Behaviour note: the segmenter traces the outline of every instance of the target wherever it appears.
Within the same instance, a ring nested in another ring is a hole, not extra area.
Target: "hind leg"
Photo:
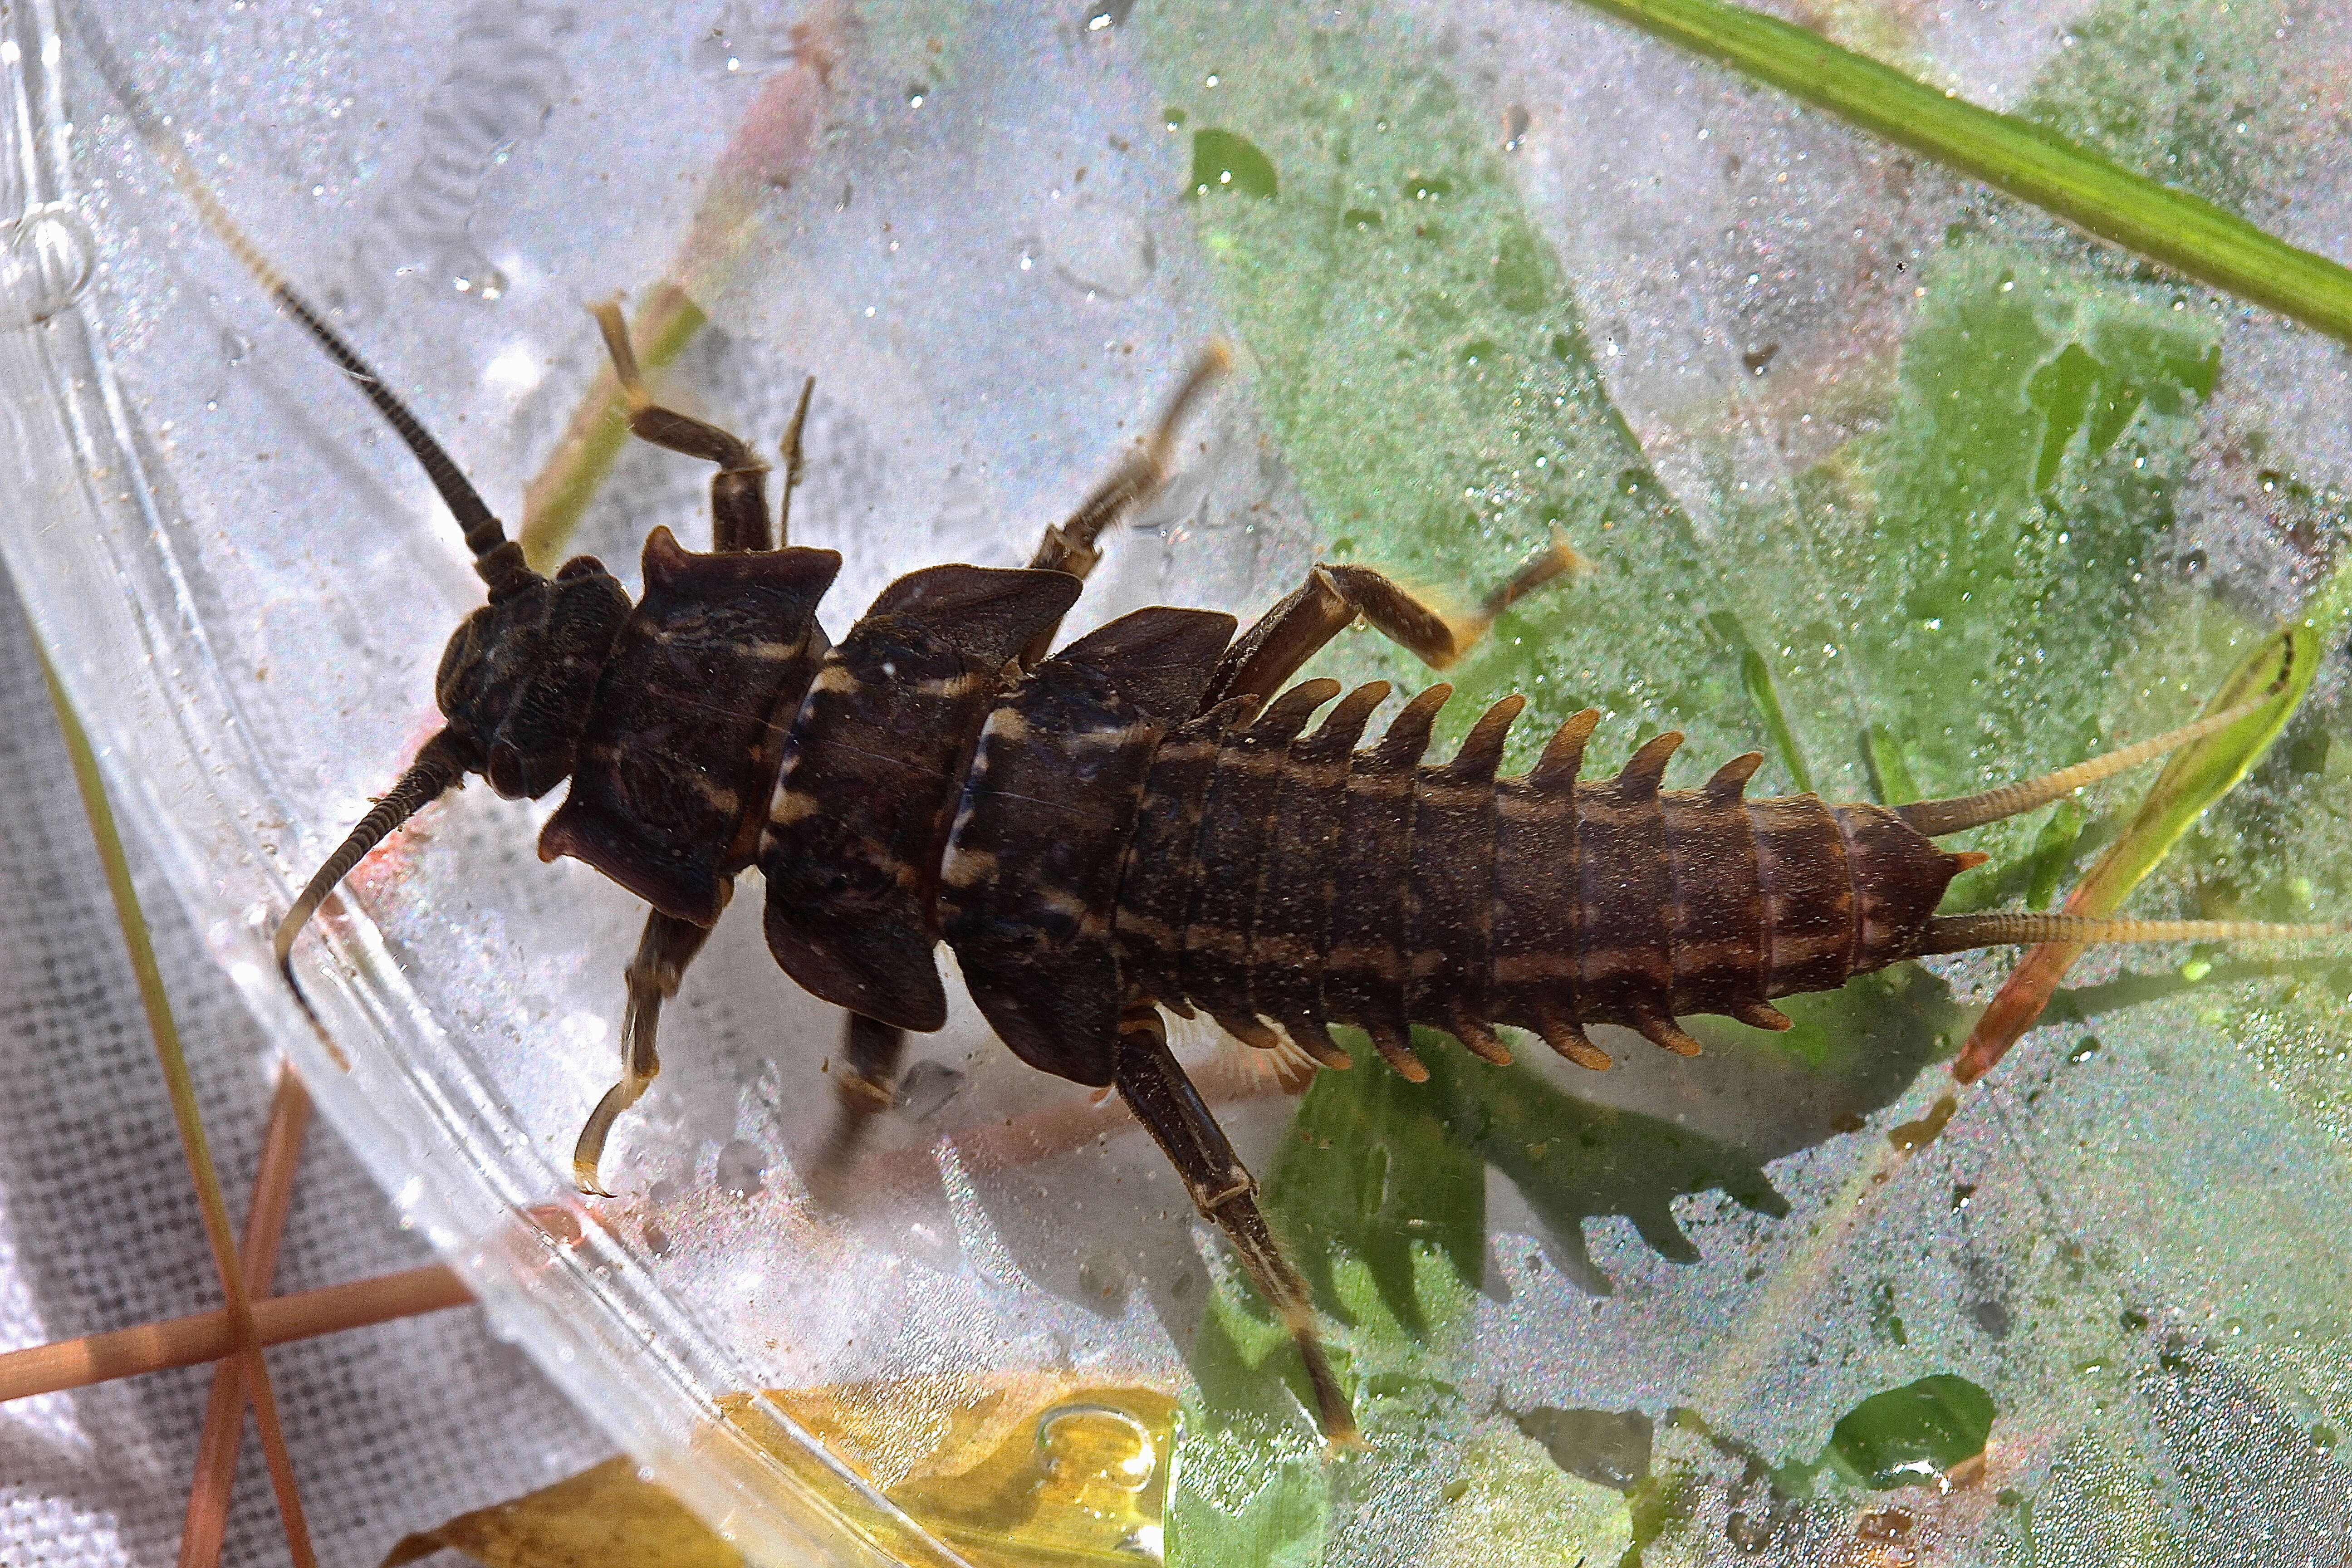
[[[1305,1363],[1320,1429],[1334,1448],[1354,1447],[1360,1441],[1349,1403],[1329,1366],[1307,1287],[1270,1234],[1256,1200],[1257,1183],[1240,1161],[1200,1095],[1167,1047],[1163,1021],[1151,1002],[1129,1003],[1119,1024],[1115,1085],[1122,1098],[1174,1164],[1200,1214],[1223,1229],[1255,1286],[1288,1328]]]
[[[1265,614],[1233,645],[1219,664],[1202,703],[1202,711],[1237,694],[1269,699],[1315,654],[1360,617],[1434,668],[1445,668],[1475,643],[1496,616],[1517,600],[1561,576],[1584,569],[1588,563],[1562,541],[1538,552],[1482,600],[1478,612],[1467,619],[1444,616],[1377,571],[1353,564],[1318,564],[1310,569],[1306,582]]]

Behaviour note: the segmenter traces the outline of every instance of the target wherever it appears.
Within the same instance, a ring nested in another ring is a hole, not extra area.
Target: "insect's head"
[[[436,679],[436,702],[448,721],[448,735],[471,770],[481,772],[499,795],[537,799],[572,773],[597,683],[631,607],[626,591],[594,557],[580,556],[565,563],[551,579],[524,569],[493,584],[489,601],[463,620],[446,647]]]

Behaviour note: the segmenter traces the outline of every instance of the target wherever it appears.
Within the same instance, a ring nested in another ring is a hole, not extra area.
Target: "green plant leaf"
[[[1984,1452],[1996,1414],[1993,1399],[1978,1384],[1955,1374],[1938,1373],[1872,1396],[1844,1415],[1834,1426],[1824,1457],[1840,1474],[1857,1484],[1879,1490],[1933,1482],[1943,1473]]]
[[[1357,1069],[1318,1074],[1266,1175],[1269,1217],[1297,1253],[1323,1309],[1346,1321],[1358,1321],[1338,1289],[1333,1268],[1340,1258],[1353,1259],[1366,1269],[1396,1331],[1417,1341],[1428,1339],[1438,1323],[1420,1297],[1415,1254],[1433,1250],[1465,1287],[1475,1288],[1483,1269],[1486,1240],[1485,1173],[1482,1162],[1450,1135],[1443,1091],[1408,1082],[1386,1068],[1357,1036]],[[1462,1052],[1447,1036],[1418,1029],[1414,1042],[1435,1078]]]
[[[1815,33],[1724,0],[1582,0],[1585,4],[1801,98],[1879,136],[1932,157],[2116,244],[2341,340],[2352,341],[2352,270],[2276,238],[2210,201],[2130,172],[2089,147],[2032,121],[1990,111],[1832,43]]]

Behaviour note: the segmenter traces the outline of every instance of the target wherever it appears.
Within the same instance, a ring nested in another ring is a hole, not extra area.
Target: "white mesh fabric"
[[[222,1300],[152,1045],[16,595],[0,577],[0,1351],[216,1308]],[[490,1337],[478,1310],[467,1308],[278,1348],[268,1358],[301,1490],[322,1563],[372,1565],[407,1531],[533,1489],[595,1462],[611,1449],[516,1350]],[[212,1371],[197,1366],[0,1405],[0,1563],[6,1568],[173,1564]],[[240,1225],[257,1161],[271,1085],[260,1036],[160,879],[142,878],[142,891],[233,1215]],[[428,1257],[330,1129],[316,1124],[306,1151],[278,1273],[278,1290],[304,1289],[411,1268]],[[224,1563],[283,1563],[285,1547],[249,1415]]]

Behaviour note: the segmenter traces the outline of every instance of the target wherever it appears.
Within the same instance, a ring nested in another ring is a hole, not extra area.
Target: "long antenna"
[[[77,5],[67,13],[88,54],[145,145],[203,220],[289,317],[304,329],[375,407],[416,460],[456,519],[479,574],[495,595],[527,570],[499,520],[446,452],[371,366],[327,322],[323,315],[251,240],[198,174],[180,144],[124,68],[100,25]]]
[[[334,854],[320,867],[275,929],[273,953],[289,984],[295,983],[290,964],[291,949],[302,927],[351,869],[395,828],[465,776],[465,760],[446,729],[431,737],[396,784],[352,830]]]

